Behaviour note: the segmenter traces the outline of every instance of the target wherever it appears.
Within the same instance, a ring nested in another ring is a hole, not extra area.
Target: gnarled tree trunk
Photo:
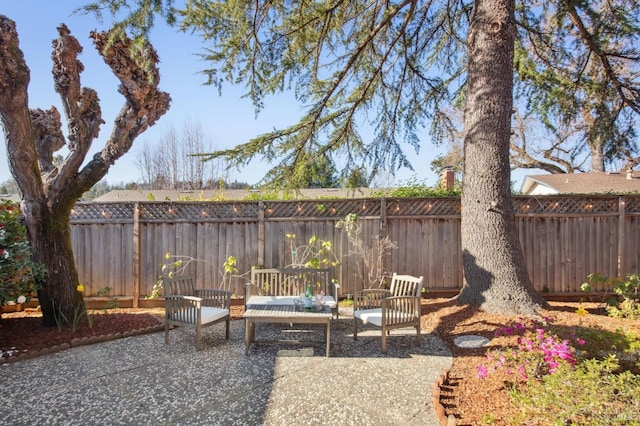
[[[29,216],[27,227],[34,260],[47,266],[46,285],[38,293],[39,302],[45,319],[49,325],[74,321],[75,317],[81,315],[83,310],[83,301],[82,294],[77,291],[78,277],[71,244],[69,220],[69,212],[65,215],[58,214],[43,206],[32,204],[29,209],[33,214]],[[37,208],[38,213],[34,214]]]

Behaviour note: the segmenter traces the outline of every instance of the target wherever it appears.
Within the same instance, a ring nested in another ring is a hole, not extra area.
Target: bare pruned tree
[[[205,135],[200,123],[186,121],[179,133],[174,126],[169,126],[164,136],[157,141],[155,150],[147,141],[138,156],[136,162],[143,178],[143,183],[151,189],[205,189],[219,186],[218,182],[227,182],[229,173],[222,158],[203,162],[201,154],[215,150],[212,140]]]
[[[64,23],[58,27],[59,37],[53,41],[53,76],[55,89],[61,98],[68,131],[66,140],[61,130],[62,120],[56,107],[46,110],[28,108],[28,88],[30,73],[20,48],[15,22],[0,14],[0,114],[11,172],[18,186],[22,200],[21,208],[34,261],[44,265],[47,273],[46,280],[38,294],[45,324],[54,326],[60,318],[74,319],[83,308],[83,297],[77,290],[78,278],[71,242],[70,220],[71,210],[79,198],[106,175],[110,167],[130,149],[135,139],[158,120],[170,108],[170,95],[158,89],[160,75],[156,65],[159,59],[151,44],[135,45],[125,36],[113,37],[107,32],[92,32],[91,37],[98,51],[120,82],[119,91],[125,98],[110,135],[101,151],[87,161],[86,157],[104,122],[96,90],[82,86],[80,76],[85,66],[77,58],[83,49]],[[60,161],[55,160],[54,153],[66,144],[70,153]]]

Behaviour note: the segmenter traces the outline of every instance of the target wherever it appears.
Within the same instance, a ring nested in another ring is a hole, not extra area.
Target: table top
[[[293,316],[298,317],[332,317],[332,312],[329,306],[323,306],[323,309],[318,311],[314,308],[300,310],[299,312],[293,304],[289,305],[255,304],[249,304],[242,317],[289,317]]]

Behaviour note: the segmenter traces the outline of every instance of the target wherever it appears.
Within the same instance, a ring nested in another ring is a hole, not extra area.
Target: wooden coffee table
[[[246,354],[248,356],[250,346],[255,340],[255,323],[262,323],[303,324],[325,324],[326,357],[330,357],[330,325],[333,315],[330,308],[325,306],[322,310],[318,311],[314,309],[298,311],[293,304],[288,305],[263,304],[259,305],[248,305],[243,315],[245,322],[245,332]]]

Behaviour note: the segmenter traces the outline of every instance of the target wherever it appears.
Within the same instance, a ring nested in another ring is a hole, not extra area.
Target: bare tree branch
[[[38,168],[38,157],[34,144],[23,144],[23,140],[31,140],[32,134],[28,104],[27,88],[30,80],[30,72],[20,48],[15,23],[6,17],[0,14],[0,94],[0,117],[2,123],[10,168],[15,179],[22,197],[32,200],[44,200],[44,193],[39,174],[32,172]]]
[[[49,173],[54,172],[55,168],[53,164],[53,153],[62,148],[65,144],[64,136],[61,130],[62,125],[61,123],[60,112],[53,106],[50,110],[42,110],[37,108],[30,111],[36,148],[38,154],[40,170],[44,173]]]

